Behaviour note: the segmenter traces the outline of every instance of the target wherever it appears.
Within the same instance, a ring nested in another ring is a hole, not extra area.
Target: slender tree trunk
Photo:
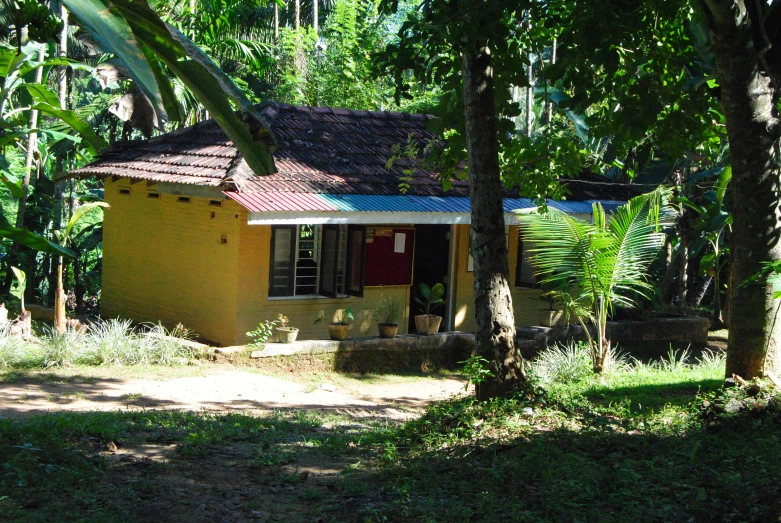
[[[533,111],[534,97],[533,86],[534,82],[533,73],[533,54],[528,52],[529,65],[527,67],[527,76],[528,86],[526,90],[526,122],[525,131],[527,137],[531,137],[533,132]],[[526,21],[526,27],[527,31],[531,32],[531,14],[528,10],[525,15]]]
[[[315,33],[317,33],[319,29],[319,11],[318,0],[313,0],[313,26]]]
[[[295,29],[299,29],[300,27],[300,0],[295,0]]]
[[[690,212],[686,209],[682,209],[681,215],[678,222],[679,234],[679,249],[678,284],[678,303],[681,310],[685,310],[687,301],[688,289],[689,251],[689,246]]]
[[[689,297],[689,306],[694,307],[699,307],[703,300],[714,279],[712,275],[707,275],[700,279],[692,292]]]
[[[674,286],[678,272],[679,261],[680,257],[680,249],[672,255],[667,267],[663,278],[660,287],[662,295],[662,299],[665,305],[669,304],[673,298]],[[672,243],[670,242],[670,249],[672,249]]]
[[[550,100],[546,100],[547,111],[546,109],[547,118],[546,123],[549,124],[552,122],[553,112],[553,105]],[[557,38],[554,38],[552,43],[551,58],[551,64],[554,65],[556,64],[557,54]]]
[[[770,46],[761,40],[753,41],[757,32],[752,26],[752,20],[764,20],[763,13],[757,12],[767,3],[737,0],[701,0],[710,31],[721,91],[720,101],[725,117],[731,152],[732,169],[733,221],[731,270],[730,323],[726,372],[727,376],[735,374],[747,379],[762,375],[766,371],[780,371],[779,342],[781,338],[781,322],[776,321],[778,302],[773,299],[772,284],[764,282],[743,286],[743,282],[760,270],[762,261],[773,261],[781,259],[779,207],[781,186],[779,178],[778,150],[781,133],[778,110],[778,89],[763,63],[761,51]]]
[[[476,353],[489,361],[493,377],[477,386],[477,395],[480,400],[507,394],[524,385],[526,379],[521,355],[515,344],[515,325],[509,281],[509,275],[498,151],[497,121],[494,102],[493,73],[490,49],[474,42],[467,42],[462,58],[463,92],[465,114],[469,185],[471,206],[471,247],[474,260],[474,290],[476,329]]]
[[[22,188],[23,193],[19,201],[16,222],[16,227],[23,227],[25,216],[34,154],[37,147],[37,132],[31,131],[28,135],[28,141],[25,162],[25,167]],[[30,112],[29,125],[30,129],[35,129],[38,125],[38,118],[39,114],[37,110],[33,109]],[[43,74],[43,67],[38,67],[35,71],[35,83],[41,83]],[[45,60],[45,48],[42,47],[37,57],[39,62]]]
[[[279,7],[277,3],[275,1],[274,6],[274,37],[275,43],[278,42],[279,36]]]
[[[64,332],[66,323],[65,298],[62,279],[63,269],[63,257],[59,255],[57,265],[57,286],[55,292],[55,304],[54,327],[59,332]],[[54,226],[55,230],[60,230],[62,226],[64,187],[64,182],[54,180],[54,187]],[[59,70],[59,101],[61,109],[67,109],[68,93],[68,81],[67,67],[61,66]],[[68,13],[65,7],[61,5],[60,10],[60,16],[64,23],[60,34],[58,54],[61,57],[67,57],[67,26]],[[61,157],[58,161],[57,177],[63,171],[64,162]]]

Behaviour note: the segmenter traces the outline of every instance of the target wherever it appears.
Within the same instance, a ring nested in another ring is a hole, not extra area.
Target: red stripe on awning
[[[229,191],[223,193],[229,198],[235,201],[251,212],[300,211],[298,212],[311,211],[338,211],[339,209],[322,198],[318,194],[306,193],[276,193],[272,192],[262,193],[241,193]]]

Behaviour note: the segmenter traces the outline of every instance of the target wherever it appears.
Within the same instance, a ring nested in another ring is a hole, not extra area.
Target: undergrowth
[[[129,320],[112,319],[95,321],[86,332],[69,329],[61,334],[47,327],[38,337],[27,339],[12,335],[7,329],[0,331],[0,369],[11,368],[40,368],[61,367],[74,364],[91,365],[146,365],[150,364],[169,365],[184,363],[198,355],[190,342],[192,334],[181,326],[170,330],[160,325],[142,325],[136,329]]]

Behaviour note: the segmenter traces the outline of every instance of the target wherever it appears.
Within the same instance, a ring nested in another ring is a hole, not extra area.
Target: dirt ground
[[[377,379],[338,385],[328,383],[306,384],[233,368],[225,370],[216,366],[200,375],[167,379],[139,377],[135,378],[80,376],[72,376],[59,380],[48,375],[46,380],[36,379],[35,374],[10,382],[0,382],[0,415],[8,417],[32,415],[65,410],[72,411],[131,409],[169,409],[193,411],[239,412],[248,414],[282,409],[327,411],[356,418],[386,419],[396,421],[407,420],[432,401],[442,399],[464,392],[464,380],[455,378],[422,378],[411,380]]]
[[[290,440],[270,447],[233,441],[210,447],[205,454],[195,457],[183,456],[175,444],[157,440],[154,434],[135,433],[116,444],[94,438],[81,442],[87,452],[105,463],[101,480],[88,499],[73,501],[30,498],[20,505],[22,522],[50,503],[63,504],[57,511],[80,512],[83,521],[102,521],[102,510],[121,515],[118,521],[227,522],[236,523],[261,521],[298,522],[367,521],[365,515],[382,494],[372,487],[375,480],[358,449],[351,444],[341,452],[324,452],[309,442],[363,433],[370,421],[400,422],[416,416],[429,402],[464,393],[464,381],[456,376],[386,376],[346,377],[327,375],[292,381],[224,365],[211,365],[198,369],[179,368],[169,371],[151,369],[147,372],[80,369],[27,373],[0,381],[0,416],[25,417],[62,411],[171,410],[259,415],[272,411],[307,410],[337,415],[321,426],[302,433],[290,432]],[[273,458],[279,453],[290,456],[278,462]],[[271,462],[259,460],[257,456],[271,456]]]

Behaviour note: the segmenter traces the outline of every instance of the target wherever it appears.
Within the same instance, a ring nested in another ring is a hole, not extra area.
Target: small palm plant
[[[544,212],[531,211],[520,216],[520,226],[526,240],[533,245],[531,261],[541,282],[554,288],[548,294],[564,303],[568,313],[575,314],[588,336],[594,372],[602,372],[605,358],[610,352],[610,343],[606,336],[607,321],[614,305],[629,307],[636,306],[631,294],[645,295],[654,288],[646,279],[647,268],[657,256],[666,238],[659,226],[660,218],[669,215],[670,190],[661,186],[652,192],[635,197],[619,208],[609,218],[600,204],[593,204],[593,223],[586,222],[551,208]],[[585,325],[586,320],[595,326],[596,340]]]

